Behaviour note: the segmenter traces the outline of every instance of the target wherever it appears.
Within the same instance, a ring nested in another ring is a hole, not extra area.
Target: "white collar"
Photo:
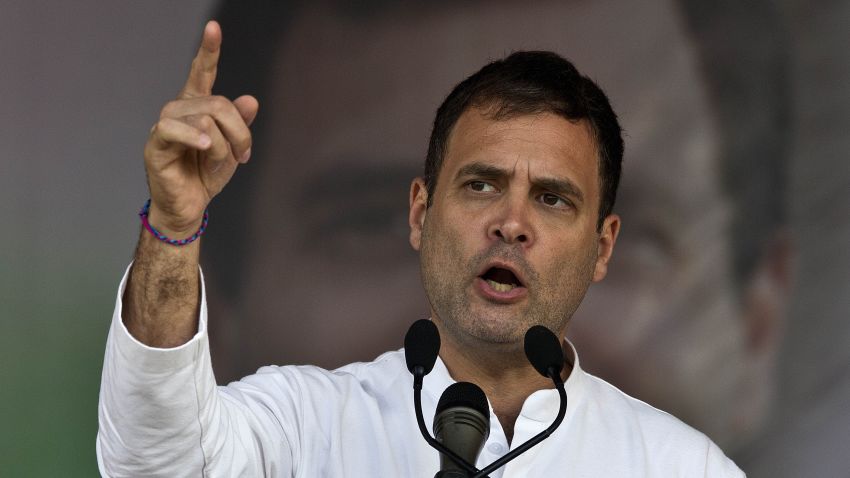
[[[452,378],[442,359],[438,357],[431,373],[424,377],[423,388],[423,413],[427,424],[433,422],[434,409],[439,399],[445,389],[456,381]],[[520,413],[522,417],[544,424],[548,426],[556,417],[560,401],[558,391],[554,388],[535,391],[525,401]],[[564,349],[567,360],[572,364],[572,369],[565,383],[565,389],[571,404],[576,404],[576,399],[580,396],[581,385],[586,373],[581,369],[578,355],[574,346],[570,341],[564,339]],[[488,403],[492,415],[492,404]],[[425,403],[432,406],[425,407]],[[570,407],[568,403],[568,412]]]

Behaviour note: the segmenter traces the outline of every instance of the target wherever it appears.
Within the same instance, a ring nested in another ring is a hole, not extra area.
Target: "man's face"
[[[430,207],[420,179],[413,184],[411,216],[411,244],[420,251],[423,282],[435,322],[457,346],[470,347],[497,344],[518,348],[527,329],[534,325],[541,324],[561,334],[595,276],[600,279],[611,248],[604,248],[598,275],[600,234],[596,231],[599,197],[597,150],[587,122],[572,122],[547,112],[493,121],[482,109],[472,108],[463,113],[452,130]],[[613,243],[610,219],[602,236]]]

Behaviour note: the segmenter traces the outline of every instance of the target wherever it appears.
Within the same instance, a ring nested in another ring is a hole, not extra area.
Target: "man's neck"
[[[505,433],[508,443],[512,441],[515,422],[526,399],[535,391],[554,388],[552,381],[540,375],[530,364],[521,352],[496,354],[490,351],[475,354],[460,351],[450,343],[445,343],[441,349],[440,356],[454,380],[470,382],[479,386],[486,394]],[[567,364],[561,376],[568,376],[571,369]]]

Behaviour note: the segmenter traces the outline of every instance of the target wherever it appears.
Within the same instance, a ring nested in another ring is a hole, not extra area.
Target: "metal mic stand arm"
[[[549,375],[554,382],[559,393],[560,398],[559,411],[554,421],[549,427],[533,437],[515,449],[495,461],[477,473],[472,475],[471,478],[482,478],[509,462],[537,444],[549,436],[558,428],[564,418],[567,406],[567,397],[563,382],[560,376],[560,372],[553,369],[549,369]]]
[[[430,435],[425,424],[421,404],[421,393],[424,374],[424,370],[418,365],[414,371],[414,403],[417,422],[420,431],[423,437],[429,445],[450,458],[470,474],[480,478],[487,478],[488,472],[483,474],[476,468],[456,453],[443,445]]]

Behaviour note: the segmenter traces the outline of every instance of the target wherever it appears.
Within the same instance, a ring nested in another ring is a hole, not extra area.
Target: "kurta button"
[[[496,454],[500,454],[504,452],[504,448],[502,444],[493,442],[489,446],[488,444],[488,449],[491,453]]]

